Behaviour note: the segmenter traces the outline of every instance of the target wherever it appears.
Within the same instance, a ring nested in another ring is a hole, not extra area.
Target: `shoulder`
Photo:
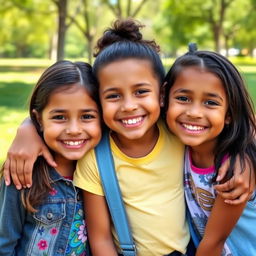
[[[166,145],[168,144],[173,147],[174,146],[178,148],[183,151],[184,149],[184,144],[179,140],[177,136],[172,133],[168,128],[164,120],[160,119],[159,120],[157,124],[158,127],[160,132],[160,136],[164,141]]]
[[[0,215],[2,214],[1,212],[6,212],[11,214],[14,213],[18,215],[18,213],[19,209],[23,211],[25,210],[21,201],[21,191],[16,189],[16,187],[12,184],[8,186],[6,186],[4,181],[5,180],[1,179],[0,188]]]
[[[14,195],[19,196],[20,196],[21,191],[16,189],[15,185],[13,183],[8,186],[7,187],[5,183],[3,178],[2,176],[0,183],[0,194],[1,200],[3,196],[13,197]]]
[[[97,163],[96,162],[95,149],[93,149],[91,150],[84,155],[79,161],[78,159],[77,166],[82,167],[93,164]]]

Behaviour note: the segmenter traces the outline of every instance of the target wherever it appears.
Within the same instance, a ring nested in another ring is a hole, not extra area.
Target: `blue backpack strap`
[[[197,248],[199,244],[201,239],[199,237],[194,227],[192,222],[192,218],[190,214],[188,208],[187,210],[187,218],[190,234],[195,247],[196,248]]]
[[[102,183],[105,196],[114,225],[122,251],[123,256],[136,256],[136,248],[134,243],[132,237],[124,204],[122,198],[120,188],[117,179],[112,155],[109,140],[109,136],[107,132],[105,132],[102,137],[101,141],[95,149],[96,156],[98,168],[100,173]]]

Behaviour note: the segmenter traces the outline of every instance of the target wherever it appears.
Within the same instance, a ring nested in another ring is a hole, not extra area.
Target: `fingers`
[[[217,192],[221,197],[225,199],[224,202],[233,205],[238,205],[238,204],[246,202],[251,196],[253,192],[253,187],[249,182],[245,182],[245,176],[246,175],[242,174],[241,175],[237,177],[235,176],[223,184],[218,185],[214,185]]]
[[[251,196],[251,195],[250,193],[248,197],[246,194],[247,193],[243,194],[241,194],[243,195],[237,198],[232,200],[227,200],[229,199],[224,200],[225,203],[232,205],[238,205],[245,202],[245,201],[249,201],[248,200]]]
[[[23,173],[24,167],[24,160],[19,158],[20,159],[16,159],[16,172],[19,179],[19,181],[21,184],[21,186],[25,188],[26,182],[25,184],[24,171]]]
[[[233,176],[231,179],[222,184],[219,184],[214,186],[218,193],[219,194],[221,194],[223,192],[227,192],[229,193],[234,187],[235,179]]]
[[[18,191],[19,190],[23,187],[30,187],[32,183],[32,177],[31,179],[32,173],[33,164],[35,160],[36,159],[30,159],[30,157],[23,152],[17,153],[8,152],[7,159],[4,166],[4,175],[6,183],[8,186],[11,182],[11,178]]]
[[[216,179],[217,182],[221,181],[226,175],[228,168],[230,164],[230,159],[227,159],[221,166],[218,171],[218,175]]]
[[[28,159],[30,160],[25,161],[24,166],[24,183],[27,188],[30,188],[32,185],[32,176],[33,168],[35,160],[36,159]]]
[[[5,182],[6,186],[9,186],[11,184],[10,173],[10,163],[9,159],[7,159],[4,164],[3,169],[3,175]]]
[[[10,160],[10,171],[12,180],[14,184],[18,190],[22,188],[22,185],[19,178],[17,174],[17,170],[16,166],[17,166],[16,162],[16,158],[15,160],[14,158]]]

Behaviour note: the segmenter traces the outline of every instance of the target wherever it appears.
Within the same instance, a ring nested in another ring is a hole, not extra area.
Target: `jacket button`
[[[51,213],[47,213],[47,216],[46,216],[48,220],[51,220],[53,218],[53,214]]]

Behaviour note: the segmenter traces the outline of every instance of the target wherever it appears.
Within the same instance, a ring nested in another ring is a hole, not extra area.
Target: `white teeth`
[[[142,117],[137,117],[139,118],[128,119],[122,120],[122,123],[127,124],[129,125],[138,123],[142,121]]]
[[[196,131],[204,130],[204,127],[200,126],[189,125],[187,124],[183,124],[184,127],[189,130]]]
[[[77,146],[83,143],[84,141],[85,140],[82,140],[78,141],[63,141],[64,144],[71,146]]]

